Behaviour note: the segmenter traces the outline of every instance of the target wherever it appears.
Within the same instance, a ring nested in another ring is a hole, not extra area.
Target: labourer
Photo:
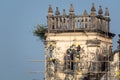
[[[75,69],[74,68],[74,56],[76,51],[75,50],[75,44],[72,44],[72,46],[70,46],[70,54],[71,66],[71,70]]]
[[[65,64],[64,62],[65,66],[65,69],[70,69],[70,59],[71,61],[70,56],[70,50],[69,48],[66,52],[65,57],[64,56]]]
[[[76,57],[79,58],[80,58],[80,52],[81,48],[80,44],[78,44],[76,53]]]
[[[50,44],[48,48],[50,57],[50,60],[52,60],[53,53],[54,47],[52,42],[50,42]]]

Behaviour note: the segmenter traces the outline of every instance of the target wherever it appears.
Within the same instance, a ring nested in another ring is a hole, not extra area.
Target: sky
[[[119,27],[120,19],[120,9],[119,11],[120,5],[120,0],[0,0],[0,80],[43,80],[44,76],[44,73],[31,73],[29,72],[36,71],[44,71],[44,63],[42,62],[30,62],[33,60],[43,60],[44,58],[44,44],[37,37],[33,35],[33,29],[34,31],[36,25],[41,24],[47,25],[47,20],[46,18],[49,4],[51,4],[54,12],[56,7],[59,7],[60,12],[62,13],[62,9],[66,9],[67,14],[69,12],[69,8],[71,3],[73,4],[75,10],[75,14],[82,15],[85,8],[90,15],[90,11],[91,7],[93,1],[98,12],[99,5],[102,5],[103,11],[105,11],[105,8],[108,7],[110,15],[111,20],[110,25],[111,32],[116,34],[116,37],[113,38],[113,49],[115,49],[117,45],[118,45],[116,41],[118,40],[117,34],[119,34],[120,32],[120,25]]]

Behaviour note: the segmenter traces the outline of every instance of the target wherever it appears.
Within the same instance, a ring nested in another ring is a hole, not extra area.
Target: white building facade
[[[116,57],[114,57],[114,61],[111,60],[113,42],[112,44],[112,38],[116,35],[112,33],[111,34],[109,23],[110,21],[108,9],[106,7],[105,15],[103,15],[102,7],[100,6],[97,14],[95,9],[94,4],[92,4],[90,16],[85,9],[84,13],[81,15],[75,15],[73,5],[71,4],[68,16],[66,13],[64,8],[63,12],[61,16],[57,6],[56,10],[55,15],[53,15],[53,11],[51,6],[49,6],[47,19],[48,21],[48,33],[47,31],[45,35],[46,37],[45,43],[46,55],[46,65],[45,80],[118,80],[116,79],[108,78],[108,76],[114,75],[110,73],[113,71],[113,66],[115,70],[118,71],[117,66],[115,69],[114,64],[118,64],[115,62],[118,61]],[[118,56],[117,54],[114,56]]]

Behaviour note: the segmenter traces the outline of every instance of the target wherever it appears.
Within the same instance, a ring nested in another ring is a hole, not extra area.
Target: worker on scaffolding
[[[50,44],[48,48],[49,52],[50,61],[54,60],[52,59],[53,55],[53,53],[54,47],[52,42],[50,42]]]
[[[80,52],[81,48],[79,44],[78,45],[75,49],[75,53],[74,56],[75,54],[74,61],[75,61],[74,64],[74,70],[78,71],[80,66],[80,61],[79,63],[80,59]]]
[[[54,47],[52,42],[50,42],[50,44],[48,48],[49,52],[49,56],[50,64],[53,65],[54,65],[55,69],[56,72],[57,70],[58,62],[57,61],[54,57],[53,55]]]
[[[70,56],[70,49],[67,49],[64,59],[65,61],[64,65],[65,63],[65,67],[63,68],[67,69],[70,69],[70,59],[71,61]]]
[[[75,49],[76,48],[74,43],[73,45],[72,43],[72,46],[70,46],[70,53],[71,65],[71,70],[75,69],[74,68],[74,61]]]
[[[81,48],[80,44],[78,44],[76,52],[76,57],[80,59],[80,52]]]

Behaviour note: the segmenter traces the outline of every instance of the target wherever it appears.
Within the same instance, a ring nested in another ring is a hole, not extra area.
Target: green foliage
[[[45,34],[47,30],[48,29],[44,26],[42,25],[38,25],[34,28],[36,28],[33,32],[34,35],[40,38],[41,41],[45,40],[46,38]]]

